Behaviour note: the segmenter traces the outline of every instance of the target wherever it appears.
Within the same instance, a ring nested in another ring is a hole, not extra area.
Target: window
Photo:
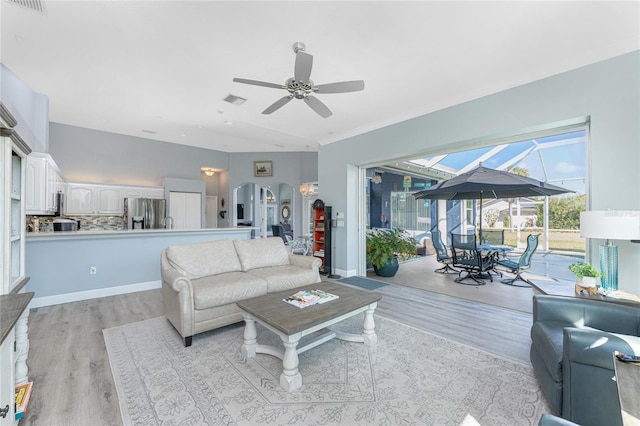
[[[414,196],[406,192],[391,192],[391,226],[401,228],[407,230],[428,231],[430,228],[430,207],[429,200],[416,200]]]
[[[474,201],[472,200],[465,200],[464,209],[464,218],[465,224],[469,226],[473,226],[474,222]]]

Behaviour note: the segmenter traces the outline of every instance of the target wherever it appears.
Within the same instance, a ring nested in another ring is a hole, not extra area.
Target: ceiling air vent
[[[225,101],[238,106],[243,104],[247,99],[230,94],[225,98],[223,100]]]
[[[33,11],[43,14],[45,14],[44,3],[40,0],[8,0],[8,2]]]

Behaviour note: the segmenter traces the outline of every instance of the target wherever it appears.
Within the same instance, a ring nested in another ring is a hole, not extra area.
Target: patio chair
[[[482,244],[488,244],[503,245],[505,240],[504,239],[504,229],[500,230],[480,230],[480,240]]]
[[[527,238],[527,246],[525,250],[518,260],[517,262],[507,258],[504,258],[497,261],[497,264],[505,268],[510,272],[515,274],[515,277],[510,279],[503,279],[501,283],[522,287],[530,287],[530,283],[522,277],[521,273],[530,268],[532,256],[536,250],[538,245],[539,234],[530,234]],[[526,283],[526,285],[515,285],[516,280]]]
[[[435,270],[434,272],[445,274],[448,273],[459,273],[459,271],[451,267],[453,260],[449,255],[449,252],[446,246],[443,242],[441,238],[441,232],[438,230],[431,230],[431,237],[434,247],[436,251],[436,258],[438,262],[443,264],[443,267]]]
[[[451,233],[451,241],[453,260],[453,266],[461,269],[458,276],[454,281],[461,284],[474,285],[484,285],[485,281],[481,279],[480,274],[487,272],[486,277],[493,281],[491,274],[487,273],[493,268],[492,258],[488,256],[484,258],[481,253],[477,248],[475,234],[459,234]],[[461,272],[467,272],[467,275],[463,277]],[[473,281],[473,283],[464,282],[469,279]]]

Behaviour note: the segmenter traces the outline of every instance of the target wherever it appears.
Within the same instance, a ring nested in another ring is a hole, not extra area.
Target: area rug
[[[192,347],[185,348],[177,333],[166,319],[162,317],[103,330],[124,425],[283,425],[287,424],[322,425],[536,425],[541,415],[549,410],[529,366],[513,362],[421,331],[376,315],[377,345],[370,349],[363,345],[334,339],[299,355],[303,387],[289,394],[278,385],[282,364],[278,358],[261,354],[249,359],[243,358],[240,348],[243,340],[243,323],[194,336]],[[279,338],[261,326],[258,330],[258,342],[278,345]],[[361,330],[363,317],[358,316],[339,324],[344,331]]]

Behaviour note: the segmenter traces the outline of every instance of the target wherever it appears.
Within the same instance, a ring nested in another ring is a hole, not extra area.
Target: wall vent
[[[44,6],[43,1],[39,0],[8,0],[8,2],[33,11],[43,14],[46,14]]]
[[[223,100],[226,102],[228,102],[238,106],[243,104],[247,99],[230,94],[225,98]]]

